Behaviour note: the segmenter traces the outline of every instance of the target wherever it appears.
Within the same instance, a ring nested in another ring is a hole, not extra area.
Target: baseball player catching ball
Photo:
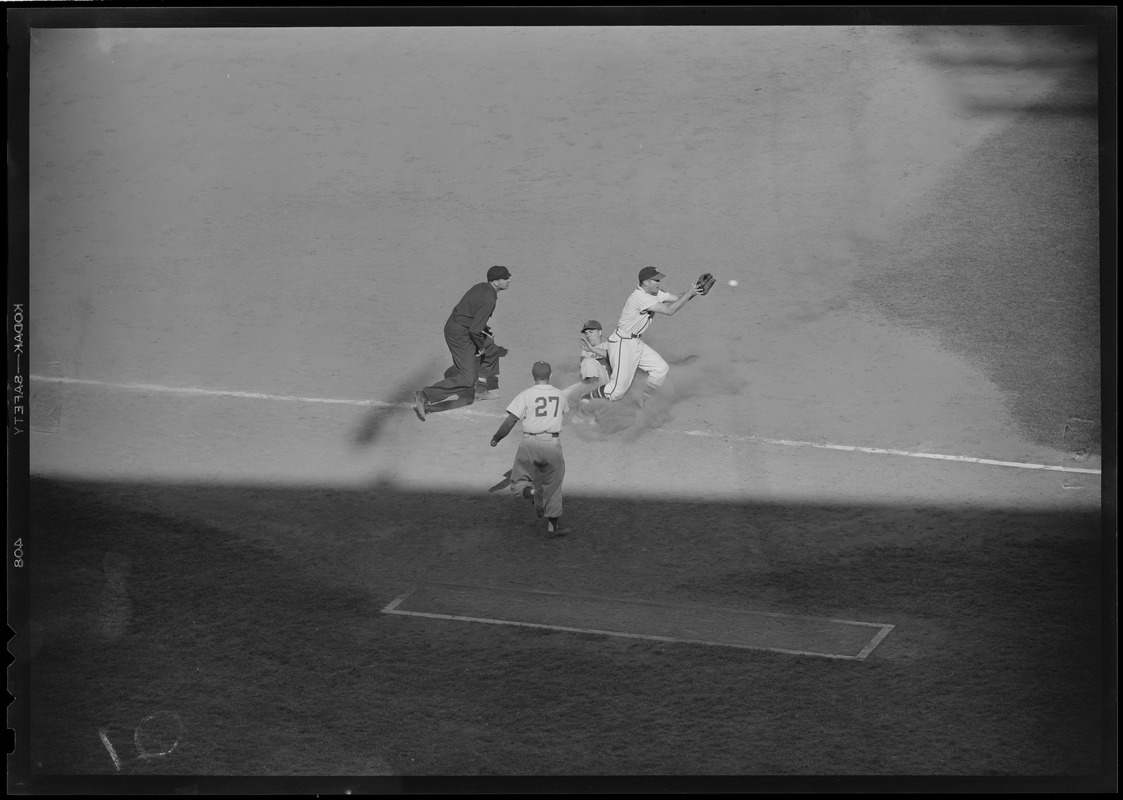
[[[561,527],[562,503],[562,484],[565,473],[565,464],[560,437],[564,416],[570,408],[563,392],[550,384],[551,365],[539,360],[532,367],[531,373],[535,381],[534,385],[518,394],[506,408],[507,416],[489,442],[493,448],[521,421],[522,436],[512,469],[507,475],[511,491],[534,501],[538,518],[547,518],[547,534],[560,535],[569,532]]]
[[[637,370],[643,370],[648,376],[647,390],[640,402],[641,407],[650,394],[663,385],[669,372],[669,366],[662,356],[643,341],[656,314],[672,316],[694,297],[708,293],[715,280],[709,273],[703,274],[681,297],[661,289],[661,282],[666,276],[653,266],[648,266],[639,271],[638,286],[626,300],[615,330],[608,336],[607,351],[611,372],[610,381],[583,397],[592,398],[603,398],[613,401],[621,399],[631,386]]]

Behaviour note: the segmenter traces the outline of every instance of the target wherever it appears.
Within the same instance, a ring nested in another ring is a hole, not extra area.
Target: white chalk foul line
[[[105,729],[98,729],[99,737],[110,756],[116,769],[120,772],[121,763],[114,747],[108,738],[107,733]]]
[[[999,460],[965,456],[917,452],[904,450],[754,437],[747,437],[703,431],[681,431],[683,435],[794,447],[803,447],[950,461],[1036,470],[1100,475],[1102,470]],[[204,396],[360,406],[365,407],[410,408],[411,404],[396,403],[374,400],[354,400],[307,397],[224,390],[214,390],[189,387],[172,387],[150,384],[133,383],[119,384],[87,379],[31,375],[33,381],[96,386],[133,391],[142,391]],[[456,413],[474,416],[495,417],[503,415],[461,408]]]
[[[1102,474],[1100,469],[1068,467],[1057,465],[1050,465],[1022,462],[1016,462],[965,456],[917,452],[898,449],[879,448],[754,437],[741,437],[724,434],[719,434],[703,431],[683,431],[684,435],[737,440],[794,447],[803,447],[899,456],[928,459],[952,461],[1039,470],[1089,474]]]
[[[160,385],[136,383],[119,384],[87,379],[31,375],[30,380],[35,381],[95,386],[133,391],[142,391],[192,395],[230,397],[248,399],[275,400],[362,406],[393,406],[397,404],[376,401],[364,401],[316,398],[308,397],[274,395],[259,393],[224,390],[212,390],[189,387],[171,387]]]

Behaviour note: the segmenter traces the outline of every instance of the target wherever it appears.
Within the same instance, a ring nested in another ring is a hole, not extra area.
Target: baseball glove
[[[717,281],[714,275],[710,273],[703,273],[696,281],[696,286],[699,290],[699,295],[706,295]]]
[[[477,356],[482,356],[493,348],[497,351],[499,357],[503,357],[507,356],[509,352],[507,348],[498,345],[494,339],[494,334],[492,330],[489,326],[484,326],[482,338],[476,343],[477,351]]]

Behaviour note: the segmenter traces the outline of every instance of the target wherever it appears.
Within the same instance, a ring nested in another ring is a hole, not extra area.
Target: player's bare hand
[[[490,446],[492,447],[496,447],[499,443],[497,439],[492,438],[490,442]]]

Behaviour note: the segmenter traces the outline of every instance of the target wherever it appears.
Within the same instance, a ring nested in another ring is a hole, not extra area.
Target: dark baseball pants
[[[497,346],[489,339],[483,351],[477,358],[477,383],[486,383],[487,390],[495,390],[499,388],[499,351]],[[459,371],[455,365],[447,368],[444,374],[445,379],[452,379],[456,377]]]
[[[461,396],[467,405],[474,401],[475,384],[479,367],[479,362],[476,355],[476,346],[472,341],[466,328],[455,324],[446,324],[444,331],[445,340],[451,354],[456,373],[454,377],[445,379],[435,384],[423,388],[421,392],[428,403],[437,403],[457,395]]]

